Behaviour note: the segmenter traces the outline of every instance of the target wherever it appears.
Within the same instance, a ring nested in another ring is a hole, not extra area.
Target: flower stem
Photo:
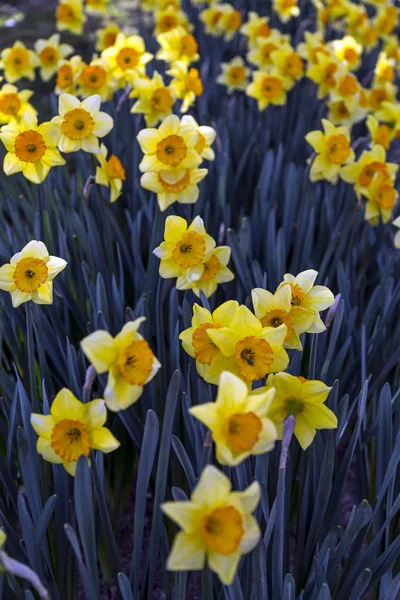
[[[39,404],[37,386],[35,367],[35,352],[34,345],[33,326],[32,303],[27,301],[26,306],[26,320],[27,334],[28,356],[28,363],[30,386],[30,392],[33,412],[40,412],[39,408]]]
[[[92,365],[90,365],[87,370],[86,373],[85,380],[83,388],[82,401],[84,403],[88,403],[90,400],[92,386],[96,377],[97,373]]]
[[[283,432],[281,452],[280,458],[279,469],[286,469],[286,465],[287,461],[289,446],[293,435],[294,429],[296,423],[295,416],[289,415],[285,420],[283,426]]]

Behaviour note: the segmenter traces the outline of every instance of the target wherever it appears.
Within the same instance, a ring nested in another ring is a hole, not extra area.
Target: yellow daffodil
[[[399,230],[396,234],[394,240],[394,244],[396,248],[400,248],[400,216],[393,221],[393,225],[398,228],[399,228]]]
[[[398,193],[393,184],[389,183],[384,173],[378,172],[373,177],[372,182],[364,192],[362,193],[367,200],[365,215],[365,219],[370,222],[371,225],[377,225],[380,217],[381,217],[383,223],[387,223],[391,218],[393,209],[397,203]]]
[[[196,202],[199,196],[198,183],[204,179],[208,172],[208,169],[190,168],[183,169],[179,168],[170,170],[161,170],[157,172],[146,172],[141,176],[140,183],[142,187],[157,194],[157,199],[160,210],[164,211],[175,202],[183,204],[191,204]]]
[[[22,42],[16,41],[12,47],[2,50],[0,56],[0,69],[4,69],[4,77],[8,83],[14,83],[24,77],[32,81],[35,79],[35,69],[39,64],[39,60],[35,52],[28,50]]]
[[[182,100],[182,104],[180,110],[181,113],[185,113],[194,103],[197,97],[202,95],[204,90],[203,83],[198,70],[194,68],[189,69],[186,63],[180,61],[176,61],[171,69],[167,71],[167,74],[173,77],[170,86],[177,98]]]
[[[275,394],[270,406],[268,416],[276,425],[279,437],[281,440],[284,420],[291,415],[296,419],[294,434],[303,450],[307,449],[311,444],[316,434],[316,430],[327,429],[335,429],[337,425],[337,419],[335,415],[325,404],[327,398],[331,389],[322,382],[317,380],[308,380],[301,377],[296,377],[286,373],[279,373],[268,376],[266,389],[275,388]]]
[[[291,19],[295,17],[299,16],[300,12],[297,2],[297,0],[273,0],[273,9],[277,14],[278,17],[281,22],[286,23]]]
[[[106,60],[102,58],[94,58],[89,65],[82,65],[82,69],[79,74],[76,80],[78,87],[78,95],[85,98],[97,93],[101,98],[102,102],[110,101],[117,87],[113,74]]]
[[[59,95],[65,93],[75,95],[77,90],[76,82],[79,75],[85,66],[81,56],[77,55],[68,60],[61,60],[58,65],[56,76],[56,83],[55,94]]]
[[[216,80],[218,84],[226,86],[228,95],[230,95],[236,90],[244,91],[248,84],[248,78],[251,71],[246,66],[244,60],[239,56],[235,56],[230,62],[221,64],[222,73],[218,76]]]
[[[391,130],[394,137],[399,138],[400,136],[400,104],[396,102],[391,102],[383,101],[379,109],[375,112],[375,116],[389,126]]]
[[[341,176],[344,181],[354,184],[355,191],[358,198],[365,193],[367,189],[372,183],[375,174],[380,173],[382,174],[386,183],[390,184],[394,183],[395,176],[399,168],[397,164],[386,162],[386,153],[383,147],[379,145],[374,145],[371,150],[363,151],[358,161],[345,166],[341,172]]]
[[[374,71],[374,85],[378,85],[378,86],[382,83],[392,83],[396,76],[396,60],[393,58],[388,58],[385,52],[380,52]]]
[[[215,154],[211,146],[214,142],[216,137],[216,131],[212,127],[199,125],[193,117],[188,115],[184,115],[181,120],[182,130],[188,129],[189,131],[195,130],[198,135],[198,140],[195,147],[196,152],[205,160],[212,161],[215,159]]]
[[[369,92],[368,99],[371,110],[375,112],[376,116],[382,120],[386,120],[385,109],[385,105],[391,104],[396,107],[397,88],[393,83],[388,82],[373,86]],[[391,115],[388,119],[392,119]],[[389,114],[392,112],[390,109]]]
[[[313,312],[314,316],[312,324],[306,331],[309,333],[322,333],[326,328],[320,317],[319,313],[333,305],[334,301],[334,297],[331,291],[327,287],[319,285],[314,285],[318,272],[310,269],[300,273],[296,276],[289,274],[284,274],[284,280],[280,285],[278,289],[290,286],[291,290],[291,303],[293,310],[298,307],[307,309]]]
[[[220,379],[217,397],[215,402],[210,402],[192,407],[189,412],[209,428],[216,446],[216,456],[219,463],[224,465],[235,466],[251,455],[262,454],[271,450],[277,437],[276,425],[267,417],[274,394],[274,388],[257,392],[250,393],[246,384],[239,378],[229,372],[222,372]]]
[[[119,33],[117,37],[114,45],[109,47],[103,51],[102,56],[108,63],[115,76],[119,81],[120,86],[124,87],[127,81],[131,78],[137,75],[145,73],[145,66],[154,56],[146,51],[143,38],[138,35],[134,35],[127,37],[124,33]]]
[[[191,27],[189,23],[187,15],[181,10],[170,5],[165,8],[155,11],[154,16],[154,21],[155,25],[154,34],[156,36],[173,30],[178,27],[180,27],[187,31],[189,31]]]
[[[218,21],[218,25],[225,41],[230,41],[235,35],[239,30],[242,24],[242,19],[240,11],[236,9],[229,3],[221,4],[218,5],[222,12],[220,19]]]
[[[188,328],[181,333],[179,337],[182,342],[183,349],[192,357],[196,359],[196,367],[200,376],[204,378],[213,360],[220,352],[208,335],[208,330],[213,328],[218,329],[222,327],[229,327],[239,307],[238,301],[227,301],[218,307],[212,314],[206,309],[195,303],[193,307],[193,315],[190,328]]]
[[[247,37],[247,44],[249,48],[254,47],[258,38],[268,38],[270,34],[269,18],[265,16],[259,16],[255,11],[249,11],[247,15],[247,19],[246,23],[241,26],[240,31],[243,35]]]
[[[310,178],[312,182],[326,180],[333,184],[337,183],[339,175],[342,171],[342,166],[354,160],[354,152],[351,147],[350,142],[350,132],[346,126],[336,127],[326,119],[322,119],[322,123],[324,131],[313,131],[307,134],[305,138],[317,154],[311,165],[310,174]]]
[[[272,57],[272,53],[282,48],[290,48],[286,38],[276,30],[271,30],[271,35],[267,38],[258,38],[255,43],[254,47],[250,48],[246,55],[247,61],[253,65],[257,66],[260,70],[264,69],[273,64]]]
[[[96,30],[96,40],[95,49],[100,52],[114,45],[116,41],[117,36],[120,32],[120,27],[115,23],[109,22],[104,28],[100,28]]]
[[[165,33],[162,33],[157,36],[157,41],[162,48],[157,52],[156,57],[159,60],[163,60],[171,65],[178,61],[188,64],[199,61],[198,44],[194,36],[183,27],[179,26]]]
[[[57,18],[56,27],[59,32],[68,31],[77,35],[81,35],[83,32],[84,25],[86,18],[83,11],[83,0],[59,0],[56,16]]]
[[[348,99],[342,99],[338,98],[334,99],[334,95],[332,93],[330,98],[327,103],[328,111],[328,120],[335,125],[344,125],[350,128],[355,124],[363,120],[366,114],[366,109],[360,106],[356,98]]]
[[[362,45],[357,42],[352,36],[346,35],[344,38],[337,40],[332,41],[331,43],[333,51],[337,59],[346,63],[349,70],[357,70],[361,64],[361,60],[363,49]]]
[[[112,0],[86,0],[85,9],[88,14],[97,14],[104,15],[107,13],[108,7],[111,3]]]
[[[167,569],[174,571],[200,570],[204,568],[207,559],[209,568],[217,574],[223,584],[230,585],[234,578],[241,556],[253,550],[260,540],[260,531],[256,520],[251,514],[258,505],[260,498],[260,485],[255,481],[243,492],[232,492],[230,479],[211,465],[207,465],[203,471],[196,487],[192,493],[190,501],[168,502],[162,504],[162,510],[171,519],[177,523],[182,530],[175,537],[167,563]]]
[[[67,265],[66,261],[61,258],[50,256],[46,247],[43,242],[33,240],[26,245],[23,249],[12,257],[9,264],[3,265],[0,269],[0,289],[5,291],[10,292],[13,306],[15,308],[26,302],[31,300],[37,304],[52,304],[53,300],[53,280]]]
[[[397,36],[395,34],[386,36],[383,47],[383,50],[389,58],[394,58],[397,62],[400,58],[400,52],[398,40]]]
[[[62,152],[68,153],[82,150],[91,153],[95,153],[99,152],[99,142],[98,138],[102,138],[110,132],[113,126],[113,119],[106,113],[100,111],[101,97],[96,94],[87,98],[81,102],[75,97],[69,94],[61,94],[59,98],[59,115],[53,118],[52,121],[61,127],[61,138],[59,143],[59,147]]]
[[[378,33],[374,25],[371,20],[369,20],[353,34],[357,41],[363,48],[365,52],[370,52],[375,49],[378,44],[379,40]]]
[[[318,53],[315,62],[309,65],[306,74],[306,76],[314,82],[318,87],[318,98],[321,99],[327,96],[337,85],[339,77],[344,72],[344,68],[335,57],[321,53]]]
[[[356,37],[359,31],[367,25],[369,20],[367,11],[365,5],[357,5],[353,3],[349,3],[346,18],[346,30],[351,36]]]
[[[219,37],[222,33],[220,22],[223,15],[223,8],[221,8],[221,5],[216,3],[212,5],[208,8],[202,10],[199,16],[200,20],[204,23],[205,29],[205,33],[215,37]]]
[[[115,202],[119,197],[121,195],[123,182],[126,180],[126,175],[125,170],[118,156],[112,155],[107,159],[107,149],[103,143],[100,147],[100,152],[95,155],[101,166],[96,168],[95,182],[100,185],[107,186],[110,190],[110,202]]]
[[[324,40],[321,32],[317,32],[313,33],[305,30],[304,37],[304,42],[301,42],[297,45],[296,50],[299,55],[310,63],[313,64],[317,64],[318,56],[321,55],[330,56],[330,52]]]
[[[60,128],[56,123],[45,122],[38,126],[36,114],[25,112],[18,123],[10,123],[0,128],[0,138],[7,151],[3,166],[5,174],[10,175],[21,172],[30,181],[37,184],[42,183],[47,176],[51,167],[64,165],[65,161],[57,149],[60,140],[61,132]]]
[[[132,107],[131,112],[135,114],[143,114],[148,127],[153,127],[172,113],[174,101],[174,97],[169,87],[165,85],[162,77],[156,70],[153,74],[152,79],[146,78],[137,78],[134,82],[134,91],[130,97],[138,97],[138,99]]]
[[[35,413],[31,414],[31,424],[38,436],[37,451],[45,460],[55,464],[61,464],[70,475],[75,476],[77,461],[83,455],[88,458],[91,450],[98,450],[104,453],[109,453],[117,449],[121,445],[108,429],[104,427],[107,417],[107,411],[104,400],[98,399],[84,404],[75,397],[70,390],[64,388],[56,396],[50,408],[50,414],[44,415]]]
[[[376,14],[374,21],[374,26],[379,36],[387,36],[393,33],[398,23],[398,7],[396,6],[387,4],[386,6],[379,7]]]
[[[19,91],[17,87],[11,84],[4,84],[0,90],[0,124],[16,122],[20,120],[24,113],[29,113],[36,114],[37,112],[33,106],[29,102],[30,99],[34,92],[30,90],[23,90]]]
[[[374,145],[381,145],[386,151],[390,146],[391,140],[393,137],[393,131],[391,127],[384,123],[379,123],[375,116],[372,115],[368,115],[366,122],[368,130],[370,134],[372,143]]]
[[[281,72],[275,66],[271,66],[262,71],[253,71],[253,81],[246,87],[246,95],[256,99],[257,101],[259,111],[265,110],[270,104],[277,105],[284,105],[286,101],[286,91],[290,89],[291,83],[289,79],[282,76]]]
[[[150,381],[157,373],[161,365],[153,353],[148,343],[138,332],[138,328],[145,319],[143,316],[133,321],[126,323],[119,334],[114,339],[108,331],[100,330],[94,332],[82,340],[81,346],[85,355],[99,374],[108,372],[108,382],[103,394],[107,407],[112,411],[124,410],[138,400],[142,394],[144,385]]]
[[[210,252],[206,253],[202,265],[202,272],[199,279],[191,279],[187,275],[178,277],[176,285],[177,289],[183,290],[192,289],[196,296],[200,297],[200,290],[208,298],[215,292],[219,284],[228,282],[234,279],[234,275],[227,265],[230,259],[231,251],[230,247],[226,246],[219,246]]]
[[[57,72],[59,61],[71,54],[74,50],[72,46],[64,43],[60,45],[60,34],[55,33],[48,40],[40,39],[35,43],[34,48],[39,58],[40,74],[42,80],[46,82],[50,80],[53,75]]]
[[[168,216],[165,222],[164,235],[164,241],[153,252],[160,260],[159,275],[164,278],[174,278],[186,274],[189,279],[195,280],[200,278],[203,272],[203,262],[206,255],[214,249],[215,245],[215,240],[210,236],[206,232],[203,221],[198,215],[188,227],[187,220],[177,216]]]
[[[291,306],[292,294],[290,286],[283,286],[277,290],[274,294],[266,290],[259,288],[252,289],[252,298],[255,315],[260,321],[263,327],[271,327],[275,328],[281,326],[282,324],[286,325],[287,330],[283,345],[286,348],[303,350],[299,335],[305,332],[312,326],[314,319],[314,312],[301,306]]]
[[[296,81],[300,80],[304,74],[304,65],[300,55],[295,52],[291,46],[284,46],[279,49],[272,52],[270,56],[273,64],[277,67],[284,77],[290,81],[293,88]]]

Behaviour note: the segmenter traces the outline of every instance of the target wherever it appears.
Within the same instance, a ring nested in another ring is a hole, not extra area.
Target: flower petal
[[[179,532],[174,539],[171,551],[167,560],[166,569],[176,571],[199,570],[204,568],[205,564],[206,554],[204,542],[199,535],[195,535],[183,532]]]
[[[110,430],[104,427],[100,427],[93,430],[91,436],[91,440],[93,449],[102,451],[104,453],[108,453],[113,451],[117,449],[120,445],[120,444],[113,435]]]
[[[104,373],[110,369],[117,359],[117,349],[113,338],[110,333],[104,330],[98,330],[81,340],[81,346],[86,356],[94,367],[97,373]]]
[[[71,419],[82,420],[84,412],[84,405],[73,395],[71,391],[64,387],[56,396],[51,406],[51,414],[57,422],[58,421],[67,418]]]

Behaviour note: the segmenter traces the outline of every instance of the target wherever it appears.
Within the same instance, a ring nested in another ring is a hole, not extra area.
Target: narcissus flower
[[[204,568],[207,560],[210,569],[218,575],[223,584],[230,585],[234,578],[241,556],[253,550],[260,540],[260,531],[256,520],[251,514],[258,505],[260,498],[260,485],[255,481],[243,492],[232,492],[229,478],[213,466],[208,464],[203,471],[196,487],[192,493],[190,501],[168,502],[162,504],[162,509],[165,514],[179,525],[182,530],[176,536],[167,563],[167,569],[175,571],[200,570]]]
[[[284,281],[279,285],[278,289],[288,286],[291,288],[291,304],[294,309],[298,307],[304,308],[313,312],[314,316],[313,323],[306,331],[309,333],[322,333],[326,328],[321,319],[319,313],[333,305],[334,301],[334,296],[327,286],[313,285],[318,275],[317,271],[310,269],[300,273],[296,276],[289,274],[284,274]]]
[[[338,182],[339,173],[342,173],[342,166],[353,161],[354,161],[354,152],[351,147],[350,142],[350,132],[346,126],[336,127],[326,119],[322,119],[322,123],[324,131],[313,131],[307,134],[305,138],[315,151],[318,154],[312,162],[310,172],[310,178],[312,182],[326,180],[334,184]]]
[[[83,4],[82,0],[59,0],[56,16],[57,18],[56,27],[58,31],[69,31],[77,35],[81,35],[83,32],[84,25],[86,18],[83,11]]]
[[[240,56],[236,56],[229,63],[221,63],[222,74],[217,77],[217,83],[226,86],[228,94],[232,94],[236,90],[244,91],[247,86],[247,80],[251,70],[247,68],[244,61]]]
[[[372,115],[368,115],[366,122],[367,127],[371,137],[372,144],[382,146],[386,150],[390,147],[391,141],[393,137],[393,130],[387,124],[383,123],[379,123],[378,119]]]
[[[185,28],[179,26],[165,33],[162,33],[157,36],[157,42],[160,44],[161,48],[156,55],[156,59],[163,60],[172,66],[177,61],[179,61],[189,65],[191,63],[199,60],[198,48],[198,44],[194,36],[188,32]]]
[[[234,275],[227,265],[230,262],[231,250],[229,246],[218,246],[212,251],[207,253],[202,264],[203,268],[202,273],[200,278],[195,280],[190,279],[186,276],[179,277],[176,284],[177,289],[185,290],[192,289],[196,296],[200,297],[200,290],[208,298],[215,292],[219,284],[228,282],[234,280]]]
[[[216,131],[212,127],[208,126],[199,125],[195,119],[192,116],[186,115],[182,117],[181,122],[182,130],[195,130],[198,135],[198,140],[195,147],[196,152],[205,160],[212,161],[215,159],[215,154],[211,146],[214,142],[216,137]]]
[[[94,58],[89,65],[83,64],[82,69],[79,74],[76,81],[78,85],[78,89],[77,94],[82,97],[86,98],[94,94],[98,94],[101,98],[101,102],[105,102],[111,100],[116,89],[117,85],[109,66],[106,60],[102,58]]]
[[[64,43],[60,45],[60,34],[55,33],[48,40],[38,39],[34,46],[35,50],[39,58],[40,74],[43,81],[49,81],[56,72],[58,67],[59,61],[71,54],[74,50],[72,46]]]
[[[137,75],[145,73],[144,67],[154,56],[146,51],[143,38],[138,35],[134,35],[127,37],[123,33],[119,33],[114,44],[103,51],[102,56],[109,64],[111,69],[118,80],[121,87],[125,86],[125,83]]]
[[[156,36],[160,34],[169,32],[179,27],[181,27],[187,31],[192,28],[189,23],[187,15],[181,10],[173,6],[169,5],[162,9],[155,11],[154,16],[154,21],[155,25],[154,34]]]
[[[308,68],[306,74],[308,78],[318,85],[318,98],[321,99],[327,96],[337,85],[339,75],[344,74],[344,69],[336,57],[322,53],[318,53],[315,62],[311,63]]]
[[[255,45],[257,38],[268,38],[270,34],[270,27],[268,24],[269,18],[265,16],[260,17],[257,13],[253,11],[249,11],[247,15],[247,19],[246,23],[241,26],[240,32],[247,37],[247,43],[248,47],[252,47]]]
[[[153,74],[152,79],[146,78],[137,78],[134,82],[134,90],[130,96],[139,98],[132,107],[131,112],[135,114],[144,114],[147,127],[153,127],[172,113],[174,101],[174,97],[169,87],[165,85],[162,77],[156,70]]]
[[[353,37],[348,35],[341,39],[332,41],[331,44],[335,55],[338,60],[346,62],[349,70],[357,70],[361,63],[361,59],[363,51],[362,45],[356,41]]]
[[[213,439],[216,445],[216,456],[219,463],[224,465],[235,466],[251,455],[262,454],[271,450],[277,437],[276,425],[267,417],[274,394],[273,388],[259,392],[250,393],[246,384],[239,378],[228,372],[222,372],[220,379],[216,401],[193,406],[189,412],[207,426],[211,431]]]
[[[56,76],[56,83],[55,94],[59,95],[63,93],[68,93],[74,95],[76,94],[76,80],[82,70],[85,66],[81,56],[77,55],[68,60],[61,60],[58,65]]]
[[[286,23],[291,19],[295,17],[299,16],[300,12],[297,2],[297,0],[273,0],[273,10],[277,13],[278,17],[281,22]]]
[[[108,429],[104,427],[107,417],[107,411],[104,400],[98,399],[84,404],[75,397],[70,390],[64,388],[56,396],[51,406],[49,416],[35,413],[31,414],[31,424],[38,436],[37,451],[44,459],[52,463],[62,465],[70,475],[75,476],[77,461],[82,456],[89,457],[90,450],[98,450],[104,453],[109,453],[117,449],[121,445]]]
[[[290,48],[290,47],[286,38],[276,30],[271,30],[271,35],[267,38],[258,38],[255,43],[254,47],[250,48],[246,56],[248,62],[256,66],[261,70],[264,69],[273,64],[272,57],[272,53],[284,47]]]
[[[194,68],[188,69],[187,64],[180,61],[176,61],[171,69],[167,71],[167,74],[174,78],[169,85],[177,98],[182,100],[182,104],[180,110],[181,113],[185,113],[194,103],[197,97],[202,95],[204,90],[203,83],[198,70]]]
[[[383,147],[379,145],[374,145],[371,150],[363,151],[358,161],[345,166],[340,173],[343,180],[349,183],[353,183],[357,198],[364,196],[367,189],[371,184],[376,173],[381,173],[385,181],[389,184],[393,184],[397,172],[399,168],[397,164],[386,162],[386,153]]]
[[[35,79],[35,69],[39,64],[39,60],[35,52],[28,50],[22,42],[16,41],[11,48],[6,48],[1,51],[0,60],[0,69],[4,69],[4,76],[7,82],[14,83],[25,76],[32,81]]]
[[[393,82],[396,76],[396,59],[387,57],[386,52],[380,52],[374,71],[374,84],[378,84],[389,82],[389,83]]]
[[[399,230],[396,234],[394,240],[394,244],[396,248],[400,248],[400,216],[393,221],[393,225],[398,228],[399,228]]]
[[[199,16],[200,20],[204,23],[205,27],[205,33],[206,33],[215,37],[219,37],[222,33],[220,22],[223,15],[223,8],[217,3],[207,8],[202,10]]]
[[[337,419],[334,413],[324,404],[331,389],[322,382],[317,380],[308,380],[301,377],[296,377],[287,373],[279,373],[268,376],[266,389],[275,388],[275,393],[269,409],[268,416],[276,425],[281,440],[284,420],[291,415],[296,419],[294,434],[303,450],[310,446],[316,434],[316,430],[327,429],[335,429],[337,425]]]
[[[257,100],[258,108],[261,111],[265,110],[270,104],[277,105],[284,105],[286,101],[286,91],[292,87],[289,79],[282,76],[281,72],[274,66],[270,66],[263,71],[257,71],[253,72],[253,81],[246,87],[246,95]]]
[[[118,34],[120,33],[120,27],[115,23],[110,22],[104,28],[100,28],[96,30],[96,40],[95,49],[100,52],[114,45]]]
[[[397,107],[396,97],[397,93],[397,87],[393,84],[388,82],[387,83],[383,83],[374,86],[369,90],[368,97],[369,106],[379,119],[390,122],[393,120],[391,117],[387,118],[388,113],[392,112],[389,107]]]
[[[61,134],[60,127],[54,123],[48,122],[38,125],[36,114],[26,112],[18,123],[10,123],[0,128],[0,138],[7,151],[3,165],[5,175],[12,175],[20,172],[30,181],[37,184],[42,183],[47,176],[51,167],[64,165],[65,161],[57,149]]]
[[[90,13],[104,15],[106,14],[108,7],[108,6],[111,2],[111,0],[86,0],[85,8],[86,12],[90,14]]]
[[[391,218],[393,209],[396,204],[398,196],[398,192],[388,180],[384,173],[377,172],[373,177],[372,181],[368,188],[362,193],[367,200],[365,215],[365,219],[373,225],[377,225],[380,217],[381,217],[383,223],[387,223]]]
[[[100,147],[100,152],[95,155],[101,166],[96,168],[95,182],[100,185],[107,186],[110,190],[110,202],[113,202],[117,200],[121,194],[123,182],[126,180],[126,175],[125,170],[118,156],[112,155],[107,159],[107,149],[103,143]]]
[[[19,252],[12,257],[9,264],[3,265],[0,269],[0,289],[10,292],[14,309],[23,303],[31,300],[37,304],[52,304],[53,300],[53,280],[67,265],[66,261],[61,258],[50,256],[46,247],[42,241],[31,241]]]
[[[33,94],[33,91],[29,90],[24,90],[18,91],[17,87],[11,84],[4,84],[0,90],[0,124],[14,122],[18,122],[25,112],[28,113],[36,114],[37,112],[33,106],[29,102],[29,100]]]
[[[60,94],[59,103],[59,115],[53,118],[52,122],[58,124],[61,128],[61,138],[59,143],[59,147],[62,152],[68,153],[83,150],[90,153],[95,153],[99,152],[99,142],[98,138],[102,138],[110,132],[113,126],[113,120],[109,114],[100,111],[101,100],[100,96],[96,94],[89,97],[81,102],[75,97],[69,94]]]
[[[272,52],[270,56],[273,64],[278,68],[284,77],[289,79],[294,87],[295,82],[301,79],[304,73],[304,65],[300,55],[295,52],[291,46],[284,46],[279,49]]]
[[[157,194],[157,199],[160,210],[163,211],[176,202],[183,204],[191,204],[197,202],[199,195],[199,189],[197,184],[204,179],[208,172],[207,169],[192,168],[184,169],[179,168],[170,170],[161,170],[157,172],[147,172],[142,175],[140,181],[142,187]]]
[[[218,5],[222,12],[220,19],[218,21],[218,26],[225,41],[230,41],[239,30],[242,24],[242,19],[240,11],[236,9],[228,3]]]
[[[100,330],[96,331],[83,339],[81,343],[83,351],[95,369],[99,374],[108,372],[108,381],[104,393],[104,398],[108,408],[112,411],[124,410],[138,400],[142,394],[144,385],[154,377],[161,366],[151,349],[148,343],[138,332],[138,328],[145,319],[143,316],[133,321],[126,323],[119,334],[114,339],[108,331]]]
[[[329,50],[324,40],[323,34],[317,31],[313,33],[305,30],[304,35],[304,42],[300,42],[297,46],[296,50],[299,55],[310,63],[313,64],[317,63],[319,55],[331,56]]]

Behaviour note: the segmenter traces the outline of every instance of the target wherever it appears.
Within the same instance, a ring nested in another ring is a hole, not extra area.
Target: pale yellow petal
[[[98,330],[86,337],[81,342],[81,346],[86,356],[98,373],[104,373],[110,369],[117,359],[117,350],[114,339],[109,332],[102,330]]]

